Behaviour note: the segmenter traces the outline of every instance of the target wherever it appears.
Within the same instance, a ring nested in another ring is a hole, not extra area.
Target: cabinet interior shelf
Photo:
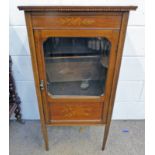
[[[79,61],[84,61],[88,60],[88,62],[91,60],[96,59],[96,60],[98,59],[102,66],[106,68],[108,68],[109,58],[108,56],[103,56],[100,58],[99,59],[98,55],[93,55],[95,56],[61,56],[49,57],[45,57],[45,59],[46,63],[51,62],[51,63],[58,62],[60,63],[61,61],[61,63],[69,61],[68,62],[68,63],[71,62],[77,61],[81,62]]]

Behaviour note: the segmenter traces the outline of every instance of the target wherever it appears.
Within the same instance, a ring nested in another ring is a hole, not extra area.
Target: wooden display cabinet
[[[19,6],[18,8],[25,11],[25,15],[31,54],[36,89],[42,130],[46,150],[48,150],[48,141],[47,126],[94,125],[105,125],[104,137],[103,141],[102,150],[104,150],[109,130],[113,108],[121,61],[129,13],[130,10],[136,10],[137,6],[88,6],[84,7],[80,6],[73,7],[69,6]]]

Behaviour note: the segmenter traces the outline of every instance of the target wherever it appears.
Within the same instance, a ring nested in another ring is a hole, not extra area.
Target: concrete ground
[[[104,128],[103,126],[79,127],[48,127],[49,143],[49,151],[45,151],[43,143],[42,136],[40,130],[40,125],[39,121],[26,121],[24,125],[20,124],[15,121],[10,121],[10,155],[144,155],[145,153],[145,121],[112,121],[111,127],[106,147],[105,151],[102,152],[101,149]]]

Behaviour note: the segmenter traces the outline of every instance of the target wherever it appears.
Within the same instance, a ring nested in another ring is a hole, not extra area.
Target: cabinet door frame
[[[114,73],[116,59],[117,53],[117,48],[119,36],[119,30],[111,29],[106,29],[82,30],[71,30],[55,29],[53,30],[34,30],[34,35],[36,51],[37,62],[38,66],[39,78],[40,82],[42,79],[44,82],[44,90],[40,92],[42,96],[43,105],[45,117],[47,123],[50,123],[49,110],[49,102],[74,101],[90,102],[94,102],[94,101],[103,103],[102,110],[102,123],[103,125],[106,121],[108,106],[111,94],[113,77]],[[111,43],[111,47],[109,59],[109,64],[106,81],[105,87],[104,96],[61,96],[54,95],[49,97],[47,93],[47,85],[46,74],[44,58],[43,47],[43,42],[50,37],[104,37],[108,39]]]

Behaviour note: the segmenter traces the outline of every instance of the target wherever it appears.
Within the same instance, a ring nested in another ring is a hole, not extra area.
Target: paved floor
[[[23,125],[18,123],[14,121],[10,121],[10,155],[145,155],[144,145],[145,123],[144,121],[112,121],[110,132],[105,151],[101,152],[101,147],[103,135],[104,128],[102,126],[82,127],[82,131],[79,127],[48,127],[49,141],[49,146],[50,150],[45,152],[43,145],[43,141],[40,132],[40,125],[39,121],[28,121]]]

